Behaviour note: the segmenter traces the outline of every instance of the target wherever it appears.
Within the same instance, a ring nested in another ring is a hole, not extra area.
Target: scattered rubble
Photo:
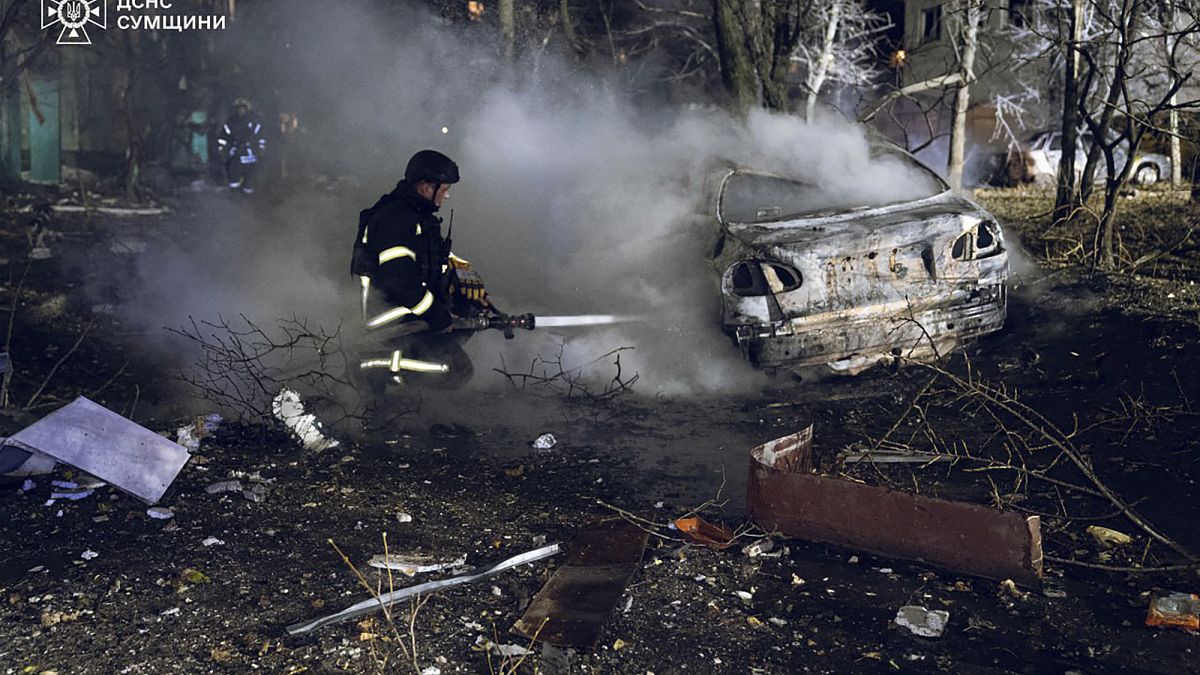
[[[299,394],[294,391],[284,388],[274,399],[272,405],[272,411],[275,416],[300,443],[306,450],[317,452],[339,446],[337,439],[328,438],[323,434],[321,424],[315,415],[304,413],[304,406]]]
[[[1100,545],[1107,547],[1115,547],[1130,544],[1133,540],[1131,536],[1116,530],[1099,526],[1093,525],[1087,528],[1086,532],[1092,536]]]
[[[254,503],[260,503],[265,501],[269,491],[265,484],[260,483],[255,483],[241,491],[243,498]]]
[[[775,543],[770,537],[765,537],[742,548],[742,552],[749,557],[753,558],[767,555],[775,549]]]
[[[944,610],[928,610],[924,607],[912,605],[900,607],[894,620],[895,624],[908,629],[917,636],[938,638],[943,634],[949,619],[949,613]]]
[[[220,494],[226,492],[241,492],[243,489],[241,482],[236,480],[229,480],[219,481],[208,485],[205,489],[206,493],[211,494]]]
[[[401,572],[411,577],[419,573],[432,572],[465,566],[467,557],[465,553],[455,558],[438,558],[434,556],[414,554],[406,555],[388,555],[380,554],[372,557],[368,562],[369,566],[379,569],[389,569]]]
[[[536,438],[532,443],[532,448],[540,450],[547,450],[553,448],[558,442],[554,435],[549,433],[544,433]]]
[[[202,440],[208,437],[218,429],[224,419],[218,414],[214,413],[208,415],[196,417],[190,424],[179,427],[176,431],[176,442],[193,453],[198,451]]]
[[[50,495],[51,500],[63,499],[71,501],[77,501],[89,497],[94,493],[94,489],[90,486],[84,487],[78,483],[71,481],[53,480],[50,485],[56,489]]]
[[[150,507],[146,512],[149,517],[153,519],[164,520],[169,520],[173,518],[175,514],[171,509],[163,507]]]
[[[206,494],[240,493],[246,500],[257,503],[265,502],[270,490],[266,485],[274,479],[263,479],[260,474],[256,472],[249,474],[239,471],[230,471],[230,479],[214,482],[205,488]]]
[[[68,612],[52,611],[46,610],[40,616],[40,622],[43,627],[51,627],[59,624],[77,621],[83,614],[83,612]]]
[[[733,531],[723,525],[711,523],[698,516],[678,518],[673,523],[674,527],[686,536],[690,541],[719,550],[727,549],[735,543],[736,535]]]
[[[504,658],[512,658],[521,657],[534,653],[525,647],[513,644],[502,644],[496,643],[481,635],[477,637],[474,644],[477,649],[481,650],[488,651],[497,656]]]
[[[1200,630],[1200,595],[1174,592],[1164,596],[1153,597],[1151,601],[1145,622],[1147,626],[1158,627],[1175,627],[1195,631]]]

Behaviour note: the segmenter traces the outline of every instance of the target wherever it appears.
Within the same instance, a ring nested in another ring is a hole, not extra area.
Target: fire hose
[[[513,339],[515,329],[534,330],[536,322],[535,317],[532,313],[516,315],[511,315],[500,313],[463,318],[455,318],[452,323],[452,329],[457,330],[479,331],[493,329],[502,331],[506,339]]]
[[[502,332],[506,339],[514,339],[516,329],[532,330],[536,327],[566,327],[603,325],[640,320],[636,317],[626,317],[610,315],[588,315],[543,317],[538,320],[532,313],[516,314],[495,313],[470,317],[457,317],[452,320],[451,327],[452,331],[471,331],[498,330]],[[393,350],[389,356],[365,360],[360,363],[360,369],[385,369],[391,373],[396,380],[400,382],[398,374],[402,371],[445,374],[451,369],[445,364],[403,357],[401,350]]]

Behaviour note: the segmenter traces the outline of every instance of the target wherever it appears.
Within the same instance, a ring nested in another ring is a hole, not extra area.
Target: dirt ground
[[[502,378],[481,378],[465,392],[424,392],[419,412],[321,453],[306,452],[278,429],[227,423],[203,443],[160,504],[175,513],[170,521],[148,518],[145,504],[108,486],[81,500],[49,503],[49,476],[23,492],[20,480],[0,488],[0,673],[334,672],[840,673],[849,672],[1194,673],[1200,635],[1144,626],[1150,594],[1163,590],[1200,592],[1194,571],[1105,571],[1178,565],[1182,560],[1115,511],[1113,504],[960,462],[866,468],[834,465],[839,450],[883,440],[920,450],[962,448],[980,457],[1007,447],[986,410],[966,403],[945,377],[916,366],[814,384],[774,380],[755,393],[674,399],[633,391],[604,401],[507,387]],[[1124,275],[1090,279],[1035,223],[1045,196],[995,192],[980,197],[1023,242],[1034,260],[1013,274],[1007,328],[970,346],[945,368],[1003,388],[1064,430],[1099,478],[1181,546],[1200,551],[1200,422],[1192,407],[1200,403],[1200,300],[1195,253],[1183,244]],[[929,566],[775,537],[777,557],[750,557],[738,546],[722,551],[687,545],[666,524],[709,500],[704,516],[737,527],[743,524],[748,449],[815,423],[815,451],[822,467],[868,481],[1043,514],[1047,580],[1043,588],[1018,589]],[[156,431],[169,432],[189,420],[162,356],[139,352],[127,326],[108,313],[71,260],[100,257],[89,274],[122,274],[128,256],[107,245],[115,231],[130,232],[129,218],[54,216],[55,258],[26,265],[31,200],[13,200],[0,218],[5,264],[4,324],[12,317],[13,406],[0,416],[0,436],[11,433],[82,393]],[[568,542],[586,523],[618,513],[635,514],[653,534],[638,570],[592,651],[516,658],[490,654],[478,641],[529,646],[509,631],[562,556],[424,598],[417,612],[329,626],[304,641],[286,637],[285,625],[336,611],[367,596],[331,542],[359,569],[386,544],[392,552],[467,556],[467,565],[482,567],[547,543]],[[1191,205],[1162,206],[1148,197],[1126,211],[1128,259],[1135,262],[1160,240],[1174,245],[1197,220]],[[941,638],[919,638],[891,623],[899,607],[910,603],[949,611],[949,625]],[[204,490],[214,482],[257,473],[268,493],[262,502]],[[1108,551],[1084,532],[1093,523],[1131,534],[1133,543]],[[147,217],[136,226],[150,232],[184,218],[196,204],[182,201],[173,213]],[[529,445],[547,431],[559,441],[547,451]],[[1047,474],[1080,483],[1069,466]],[[54,478],[79,478],[60,466]]]

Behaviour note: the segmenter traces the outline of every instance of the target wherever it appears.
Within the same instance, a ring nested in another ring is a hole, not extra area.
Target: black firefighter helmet
[[[427,181],[433,183],[453,184],[459,182],[460,178],[457,165],[447,156],[434,150],[426,149],[415,153],[409,161],[406,167],[404,176],[406,183],[413,184],[419,181]]]

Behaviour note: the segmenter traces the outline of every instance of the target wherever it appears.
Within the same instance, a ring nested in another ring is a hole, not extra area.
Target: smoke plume
[[[563,347],[566,366],[581,365],[614,348],[629,346],[621,364],[641,376],[638,390],[673,394],[750,386],[758,381],[732,342],[718,331],[718,278],[703,259],[716,237],[715,204],[701,202],[704,174],[713,159],[727,160],[814,183],[836,202],[894,201],[910,195],[922,179],[895,162],[872,158],[862,129],[834,118],[807,125],[792,117],[753,111],[742,120],[703,105],[682,110],[626,98],[602,77],[579,72],[573,65],[544,53],[508,68],[499,63],[488,33],[477,26],[451,27],[415,7],[404,6],[383,17],[365,3],[264,2],[240,16],[225,46],[241,65],[227,95],[254,99],[265,118],[280,110],[298,111],[303,131],[288,149],[290,166],[301,167],[274,202],[212,196],[176,253],[147,260],[156,283],[136,304],[138,319],[156,325],[177,325],[190,316],[246,315],[264,323],[295,314],[329,327],[358,321],[348,263],[358,212],[393,187],[411,153],[430,146],[456,158],[463,176],[440,215],[453,215],[454,249],[480,271],[500,308],[510,312],[636,315],[645,321],[608,327],[557,329],[521,335],[512,342],[485,333],[472,340],[478,383],[494,382],[500,354],[511,367]],[[315,187],[309,172],[333,178]],[[606,362],[596,365],[598,377],[610,375]],[[278,39],[252,39],[263,30]]]

